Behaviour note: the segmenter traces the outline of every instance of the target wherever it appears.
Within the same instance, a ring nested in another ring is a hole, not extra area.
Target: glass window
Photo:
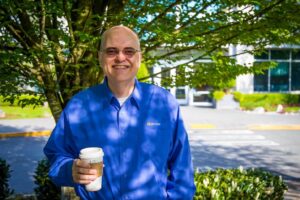
[[[300,60],[300,49],[296,49],[298,50],[293,50],[292,53],[292,59],[295,60]]]
[[[288,91],[289,89],[289,63],[287,62],[280,62],[276,68],[272,68],[271,70],[270,87],[270,91],[278,91],[276,92],[284,91]]]
[[[264,52],[263,53],[259,55],[255,55],[254,58],[257,59],[261,59],[268,60],[268,51]]]
[[[176,95],[175,93],[176,99],[186,99],[186,96],[185,89],[180,89],[182,88],[178,89],[180,88],[176,88]]]
[[[271,59],[281,59],[288,60],[290,56],[290,51],[288,50],[271,50]]]
[[[163,78],[169,78],[171,75],[170,70],[167,70],[170,68],[162,68],[163,73],[162,71],[161,76]]]
[[[267,91],[268,91],[268,70],[264,70],[266,71],[262,74],[258,74],[254,75],[254,91],[260,92]]]
[[[292,75],[291,90],[300,90],[300,63],[292,63]]]
[[[205,93],[207,92],[195,92],[193,96],[193,101],[196,102],[200,102],[198,103],[203,102],[212,102],[212,98],[210,97],[209,92]]]

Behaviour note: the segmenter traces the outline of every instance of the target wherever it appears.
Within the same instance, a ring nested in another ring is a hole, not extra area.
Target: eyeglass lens
[[[108,56],[113,57],[118,55],[120,51],[118,48],[110,47],[108,48],[107,49],[106,47],[105,52]],[[130,47],[126,47],[128,48],[124,48],[122,51],[122,52],[126,57],[130,57],[134,56],[134,55],[138,50],[135,49]]]

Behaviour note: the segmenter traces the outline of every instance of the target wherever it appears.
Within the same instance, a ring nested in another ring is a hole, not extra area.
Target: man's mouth
[[[130,67],[127,65],[113,65],[112,67],[115,69],[127,69]]]

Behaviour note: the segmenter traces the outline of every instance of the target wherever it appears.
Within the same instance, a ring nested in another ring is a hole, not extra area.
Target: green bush
[[[6,163],[6,161],[0,158],[0,199],[5,199],[14,193],[14,191],[9,188],[9,186],[8,181],[11,175],[10,174],[11,172],[9,164]]]
[[[39,161],[37,169],[36,169],[34,177],[35,179],[34,183],[39,186],[34,189],[37,199],[42,200],[50,200],[48,199],[55,200],[60,200],[61,198],[61,192],[60,187],[57,187],[50,179],[48,175],[50,165],[47,159],[42,159],[44,160]]]
[[[225,95],[225,92],[221,91],[213,91],[213,100],[214,98],[217,102],[218,101],[222,100]]]
[[[273,93],[269,93],[249,94],[243,94],[236,92],[234,94],[235,99],[239,101],[240,103],[240,107],[245,110],[252,110],[256,108],[257,107],[263,107],[268,111],[272,111],[276,110],[277,106],[280,104],[284,106],[285,107],[291,107],[300,106],[300,95],[298,94],[293,94]]]
[[[239,102],[243,101],[243,94],[241,92],[235,91],[233,92],[234,100]]]
[[[233,200],[237,199],[250,200],[264,199],[272,200],[283,199],[284,192],[287,191],[287,185],[283,181],[280,176],[274,175],[269,172],[259,169],[247,169],[245,170],[241,167],[237,169],[217,169],[213,171],[209,171],[201,173],[195,173],[195,178],[196,192],[193,200],[211,199],[212,200]]]

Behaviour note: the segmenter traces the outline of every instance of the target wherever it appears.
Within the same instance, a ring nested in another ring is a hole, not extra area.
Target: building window
[[[263,92],[268,91],[268,70],[266,70],[263,74],[259,74],[254,76],[254,91]]]
[[[259,55],[255,55],[254,57],[255,59],[259,59],[268,60],[268,54],[269,56],[268,51],[265,52],[263,52],[263,53]]]
[[[300,50],[292,50],[292,60],[300,60]]]
[[[277,67],[271,69],[270,72],[271,77],[270,78],[270,91],[279,92],[284,91],[282,92],[289,91],[289,63],[287,62],[280,62]]]
[[[292,78],[291,89],[294,90],[300,90],[300,62],[296,63],[292,63],[292,68],[291,72],[292,70],[291,74],[292,72]]]
[[[170,90],[170,86],[172,81],[170,69],[168,68],[162,68],[161,79],[161,86],[169,90]]]
[[[186,99],[186,93],[184,88],[176,88],[176,92],[175,95],[176,99]]]
[[[256,61],[254,64],[261,62],[268,61],[274,61],[279,64],[274,68],[267,70],[262,74],[258,74],[254,75],[254,91],[259,92],[289,92],[293,91],[300,90],[300,49],[284,50],[279,50],[267,50],[268,54],[263,54],[259,56],[255,56]]]
[[[276,59],[281,60],[288,60],[290,57],[290,51],[288,50],[271,50],[271,59],[274,60]]]

